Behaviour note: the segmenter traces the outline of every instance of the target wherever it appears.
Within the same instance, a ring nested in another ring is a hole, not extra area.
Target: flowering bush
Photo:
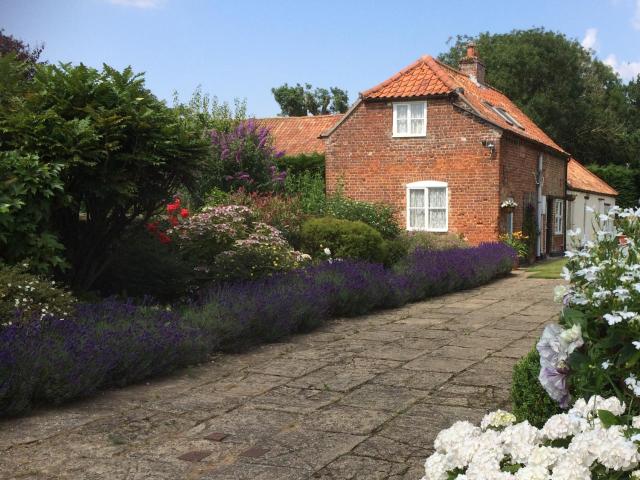
[[[200,212],[192,216],[169,232],[175,238],[183,255],[195,264],[195,269],[201,276],[201,280],[240,280],[249,279],[295,268],[311,258],[292,249],[279,230],[258,220],[257,213],[251,208],[240,205],[225,205],[227,206],[206,207]]]
[[[513,198],[508,198],[501,203],[501,208],[506,209],[513,209],[517,207],[518,205]]]
[[[272,145],[272,141],[267,128],[258,126],[254,120],[249,120],[239,123],[233,131],[227,132],[212,130],[211,135],[213,153],[219,173],[223,179],[223,187],[227,190],[235,190],[241,187],[249,191],[272,191],[282,187],[287,173],[279,170],[276,164],[276,159],[282,156],[284,152],[276,152]],[[212,187],[208,186],[207,191]]]
[[[587,397],[594,394],[615,395],[621,398],[630,393],[640,396],[640,390],[637,379],[640,372],[640,272],[640,209],[621,209],[614,206],[609,213],[600,215],[596,222],[597,229],[595,241],[587,241],[575,250],[567,252],[569,259],[563,271],[564,278],[571,282],[569,286],[562,285],[556,288],[556,299],[565,303],[560,325],[548,326],[538,346],[541,356],[541,382],[551,397],[564,404],[568,403],[570,390],[578,397]],[[568,232],[575,240],[580,232]]]
[[[594,396],[587,401],[579,399],[568,413],[552,415],[540,430],[526,422],[515,424],[515,415],[499,410],[486,415],[478,427],[466,421],[458,421],[451,427],[439,433],[434,442],[435,453],[426,460],[424,480],[509,480],[532,480],[633,479],[640,478],[640,470],[636,470],[640,461],[638,446],[640,442],[640,417],[626,414],[626,405],[615,397],[605,398]]]
[[[170,243],[171,239],[167,232],[171,229],[178,226],[183,221],[189,217],[189,210],[185,208],[181,208],[181,202],[180,198],[176,196],[173,201],[166,205],[166,217],[160,221],[151,222],[147,224],[147,230],[152,234],[156,236],[161,243],[166,244]]]
[[[73,310],[75,299],[63,286],[50,279],[32,274],[27,272],[28,264],[17,266],[0,266],[0,328],[16,324],[23,324],[33,322],[39,322],[52,315],[63,317],[68,316]]]
[[[500,241],[508,245],[514,249],[520,259],[524,259],[528,258],[529,252],[529,237],[519,230],[510,234],[506,234],[500,235]]]

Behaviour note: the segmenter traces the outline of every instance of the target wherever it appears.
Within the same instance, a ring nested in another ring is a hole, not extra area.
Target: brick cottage
[[[325,141],[327,191],[332,192],[340,188],[348,197],[369,202],[383,201],[395,207],[400,221],[408,230],[458,233],[474,244],[496,240],[499,234],[521,230],[526,210],[532,213],[539,226],[536,252],[539,257],[563,252],[565,241],[565,204],[568,154],[551,139],[505,95],[485,84],[485,67],[477,57],[474,45],[469,45],[457,71],[429,56],[424,56],[384,82],[364,92],[346,114],[340,116],[268,119],[277,146],[291,154],[306,151],[300,138],[318,136]]]

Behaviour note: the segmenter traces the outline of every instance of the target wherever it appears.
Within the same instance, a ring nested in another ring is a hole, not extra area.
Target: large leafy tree
[[[286,116],[296,116],[319,115],[338,113],[344,113],[349,108],[348,91],[335,87],[329,89],[321,88],[313,88],[311,84],[290,86],[286,83],[278,87],[272,89],[274,98],[281,108],[281,115]]]
[[[487,67],[486,80],[488,84],[500,90],[517,103],[533,120],[566,150],[585,163],[616,164],[638,163],[638,152],[633,140],[633,126],[628,114],[628,101],[625,95],[625,86],[613,70],[595,58],[576,41],[568,38],[563,34],[536,28],[528,30],[517,30],[504,34],[482,33],[475,37],[459,36],[449,51],[442,54],[439,59],[453,66],[457,66],[458,60],[463,56],[466,44],[472,39],[477,45],[478,52]]]
[[[100,70],[82,66],[63,65],[38,65],[33,79],[17,87],[11,84],[0,92],[0,103],[11,106],[0,110],[0,152],[15,152],[46,165],[60,165],[59,177],[65,192],[55,197],[48,220],[50,230],[65,247],[65,256],[72,267],[67,272],[68,281],[78,289],[89,289],[113,257],[113,246],[128,228],[138,222],[143,222],[161,207],[180,186],[192,184],[207,156],[208,141],[190,120],[169,108],[146,89],[143,76],[128,69],[118,71],[106,65]],[[9,62],[9,57],[2,57],[0,64]]]

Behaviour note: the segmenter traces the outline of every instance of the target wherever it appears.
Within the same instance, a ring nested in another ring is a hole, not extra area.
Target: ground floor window
[[[448,229],[448,184],[445,182],[433,181],[423,181],[407,184],[407,229],[418,231],[446,232]]]
[[[563,234],[564,212],[564,199],[554,199],[554,234]]]

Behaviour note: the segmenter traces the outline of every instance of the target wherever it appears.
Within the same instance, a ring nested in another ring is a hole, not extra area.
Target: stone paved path
[[[533,280],[519,273],[486,286],[359,318],[333,321],[322,329],[242,354],[222,356],[207,364],[158,381],[114,391],[66,407],[39,411],[25,418],[0,421],[0,479],[212,479],[227,480],[368,479],[418,480],[423,475],[423,464],[437,432],[459,418],[477,421],[488,409],[507,407],[512,365],[531,348],[543,325],[557,315],[558,307],[552,301],[553,280]]]

